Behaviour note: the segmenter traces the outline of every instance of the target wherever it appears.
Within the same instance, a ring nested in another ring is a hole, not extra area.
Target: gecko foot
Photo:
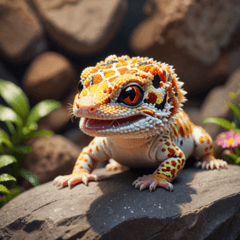
[[[79,170],[69,175],[61,176],[56,177],[54,180],[54,185],[58,186],[58,187],[62,188],[68,185],[71,188],[77,184],[83,182],[87,187],[89,181],[93,180],[98,181],[98,177],[95,175],[90,174],[88,171],[84,170]]]
[[[141,191],[149,187],[149,189],[151,192],[155,190],[157,186],[162,187],[170,191],[170,193],[173,189],[173,185],[166,180],[162,178],[162,179],[158,177],[158,179],[155,178],[155,174],[153,175],[144,175],[143,177],[139,177],[138,179],[134,181],[132,185],[136,187],[134,188],[139,188],[140,190]]]
[[[219,159],[215,159],[213,160],[209,160],[211,161],[205,160],[202,162],[197,162],[195,165],[197,168],[200,167],[203,169],[209,170],[212,169],[212,170],[214,169],[218,169],[218,170],[222,168],[222,169],[226,169],[227,167],[227,162],[223,160]]]

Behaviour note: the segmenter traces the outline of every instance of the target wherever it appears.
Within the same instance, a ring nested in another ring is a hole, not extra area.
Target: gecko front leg
[[[183,168],[185,164],[185,157],[183,152],[169,139],[163,141],[163,143],[159,148],[156,153],[156,157],[158,161],[163,161],[153,174],[144,176],[139,178],[133,182],[133,186],[135,186],[135,188],[140,188],[140,191],[148,187],[149,187],[150,192],[155,190],[157,186],[162,187],[170,191],[170,193],[173,189],[173,185],[171,183],[172,180],[180,173]]]
[[[103,145],[105,144],[105,140],[103,139],[99,139],[101,140],[95,138],[87,147],[83,148],[83,149],[79,156],[73,169],[73,170],[72,174],[63,176],[59,176],[54,179],[54,185],[56,185],[62,188],[68,185],[70,188],[74,186],[79,183],[83,182],[86,185],[88,185],[88,181],[95,180],[96,182],[99,178],[95,175],[91,174],[91,173],[97,166],[100,160],[101,161],[105,161],[109,159],[110,157],[106,155]]]

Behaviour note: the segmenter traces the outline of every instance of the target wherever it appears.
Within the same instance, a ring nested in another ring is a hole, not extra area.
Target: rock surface
[[[45,183],[52,180],[59,175],[70,174],[72,171],[75,163],[82,149],[64,137],[60,135],[54,135],[49,137],[43,137],[32,140],[29,144],[33,147],[33,151],[25,156],[23,161],[24,167],[32,172],[37,176],[41,183]],[[22,186],[27,189],[33,186],[26,180]]]
[[[184,169],[174,182],[174,191],[170,193],[164,189],[159,188],[152,193],[147,190],[141,192],[131,187],[132,182],[136,179],[137,174],[130,171],[118,174],[112,174],[100,168],[94,172],[100,176],[100,182],[90,182],[88,187],[80,184],[72,189],[66,188],[58,190],[51,182],[32,189],[22,194],[3,207],[0,211],[0,239],[52,239],[152,239],[168,240],[173,239],[197,239],[239,240],[240,232],[240,167],[231,165],[228,170],[220,170],[206,171],[190,168]]]
[[[19,63],[23,61],[28,61],[35,57],[38,54],[46,49],[46,42],[44,36],[44,32],[42,26],[35,15],[32,9],[27,5],[26,1],[22,0],[0,0],[0,30],[1,34],[0,41],[0,51],[6,59],[10,61]]]
[[[173,1],[163,0],[148,0],[145,9],[146,14],[150,16],[140,24],[134,31],[131,38],[131,45],[133,50],[139,55],[148,56],[173,65],[180,78],[185,84],[185,90],[189,93],[189,97],[209,90],[216,85],[223,84],[227,77],[236,67],[240,65],[240,44],[239,40],[240,10],[240,1],[230,0],[223,1],[219,0],[214,1],[200,0],[191,0],[187,1],[177,0]]]
[[[36,58],[31,64],[27,70],[23,79],[23,85],[27,92],[29,96],[38,101],[50,98],[59,100],[67,90],[69,90],[72,85],[72,82],[78,78],[75,70],[67,58],[60,54],[55,52],[45,52]]]
[[[124,16],[127,5],[126,0],[111,0],[113,1],[105,0],[100,1],[98,0],[58,0],[54,1],[42,0],[29,0],[37,11],[49,35],[60,45],[69,51],[73,52],[75,54],[92,54],[106,46],[115,34]]]

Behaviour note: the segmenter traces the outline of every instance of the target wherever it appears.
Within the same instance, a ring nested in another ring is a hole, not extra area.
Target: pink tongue
[[[98,129],[102,129],[102,130],[110,128],[114,120],[103,120],[91,119],[87,119],[86,123],[85,124],[86,127],[91,128]]]

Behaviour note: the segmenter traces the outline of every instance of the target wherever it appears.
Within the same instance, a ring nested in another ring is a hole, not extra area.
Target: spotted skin
[[[91,174],[100,161],[111,160],[107,166],[108,170],[120,169],[124,165],[130,167],[156,167],[155,173],[141,177],[134,181],[133,185],[141,190],[148,188],[151,192],[160,186],[172,192],[173,188],[172,182],[182,170],[188,157],[192,155],[198,159],[197,167],[202,167],[203,169],[226,168],[227,164],[222,160],[215,159],[213,155],[213,145],[211,137],[200,127],[194,125],[186,114],[181,108],[186,100],[182,82],[180,82],[172,66],[148,58],[110,55],[105,60],[83,70],[78,87],[78,93],[75,98],[73,106],[73,114],[77,117],[81,117],[80,127],[83,132],[95,138],[80,154],[71,175],[57,177],[53,182],[58,186],[62,187],[67,186],[71,187],[82,182],[86,185],[92,180],[97,180],[97,176]]]

